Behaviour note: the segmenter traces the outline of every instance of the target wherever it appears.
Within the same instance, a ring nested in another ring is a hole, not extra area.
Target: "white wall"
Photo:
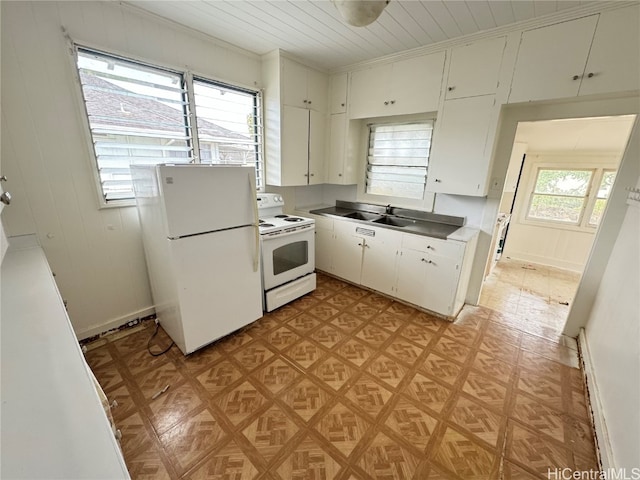
[[[2,173],[9,178],[4,187],[13,194],[13,203],[2,215],[8,235],[36,233],[44,249],[63,297],[67,300],[70,318],[79,337],[83,338],[119,325],[132,318],[150,313],[152,305],[137,215],[136,207],[98,209],[97,193],[92,170],[92,160],[72,59],[62,30],[63,26],[73,40],[85,45],[171,67],[190,70],[201,75],[246,86],[259,86],[261,81],[259,57],[115,2],[2,2],[1,3]]]
[[[528,152],[526,158],[510,224],[504,251],[504,255],[508,257],[574,271],[581,273],[588,258],[596,231],[596,228],[580,228],[526,220],[529,203],[529,195],[534,187],[538,165],[551,168],[556,166],[574,166],[578,168],[600,168],[617,169],[621,154],[595,154],[590,152],[578,153],[544,153]]]
[[[604,465],[604,467],[626,467],[630,475],[631,467],[640,467],[640,274],[640,201],[628,208],[595,297],[594,303],[585,328],[585,335],[594,375],[589,381],[596,384],[597,389],[590,388],[591,393],[598,392],[607,431],[608,439],[599,432],[600,447],[609,442],[612,465]],[[637,184],[640,189],[640,179]]]

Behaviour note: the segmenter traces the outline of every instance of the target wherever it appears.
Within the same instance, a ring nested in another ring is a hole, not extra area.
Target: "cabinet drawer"
[[[414,250],[432,254],[444,257],[455,258],[462,258],[464,251],[464,244],[456,241],[436,239],[436,238],[417,235],[404,234],[402,241],[402,248]]]

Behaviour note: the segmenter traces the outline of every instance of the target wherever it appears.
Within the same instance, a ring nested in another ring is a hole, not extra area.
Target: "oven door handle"
[[[279,239],[286,236],[314,231],[314,225],[310,225],[288,232],[280,232],[276,235],[271,236],[270,234],[263,234],[263,242],[273,240]]]
[[[253,271],[257,272],[259,267],[260,247],[259,220],[256,185],[255,175],[249,172],[248,177],[250,186],[250,190],[252,197],[250,200],[253,206],[254,220],[253,226],[255,239],[254,244],[253,267]]]

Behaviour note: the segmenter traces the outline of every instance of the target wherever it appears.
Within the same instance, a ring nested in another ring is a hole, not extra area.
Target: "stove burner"
[[[275,215],[275,218],[288,218],[288,215],[284,214],[279,214],[281,215]]]
[[[265,221],[261,221],[264,223],[261,223],[260,222],[259,227],[266,227],[264,228],[270,227],[274,227],[274,225],[269,223],[265,223],[263,222]]]
[[[283,219],[285,220],[283,221],[294,222],[298,222],[303,221],[303,219],[298,217],[288,217]]]

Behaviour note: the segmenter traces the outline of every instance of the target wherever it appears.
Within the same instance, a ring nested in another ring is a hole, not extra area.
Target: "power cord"
[[[155,331],[149,339],[147,345],[147,349],[150,355],[154,356],[155,357],[160,356],[166,353],[171,349],[174,344],[173,340],[169,346],[165,349],[159,352],[152,352],[151,349],[151,342],[153,339],[157,334],[159,330],[159,323],[156,321]]]

